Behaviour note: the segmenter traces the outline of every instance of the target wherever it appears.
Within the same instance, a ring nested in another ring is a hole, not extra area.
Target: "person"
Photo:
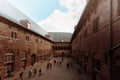
[[[41,73],[42,71],[40,67],[39,72],[39,76],[41,76]]]
[[[21,80],[22,80],[23,75],[23,71],[19,73],[20,79]]]
[[[31,77],[32,75],[32,69],[29,69],[29,73],[28,77]]]
[[[69,61],[66,65],[66,68],[69,69],[70,68],[70,64]]]
[[[63,61],[63,56],[62,58],[62,63]]]
[[[71,61],[70,66],[71,64],[71,68],[73,68],[73,63]]]
[[[12,70],[8,69],[7,72],[8,77],[10,77],[11,71]]]
[[[37,69],[35,67],[33,71],[34,71],[34,77],[36,75],[37,71]]]
[[[57,62],[57,66],[59,66],[59,62]]]
[[[52,61],[50,59],[49,64],[50,70],[52,67]]]
[[[56,60],[54,60],[54,65],[56,65]]]
[[[48,70],[49,68],[49,64],[48,62],[46,67],[47,67]]]
[[[62,63],[60,60],[59,64],[60,62],[60,66],[61,68],[61,63]]]
[[[52,69],[52,63],[48,64],[50,65],[50,69]]]

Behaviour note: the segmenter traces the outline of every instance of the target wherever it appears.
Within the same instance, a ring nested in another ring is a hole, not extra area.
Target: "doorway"
[[[31,65],[33,66],[35,64],[36,60],[36,54],[32,54],[31,57]]]

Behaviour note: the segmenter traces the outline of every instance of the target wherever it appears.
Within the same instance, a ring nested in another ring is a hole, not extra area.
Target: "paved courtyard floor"
[[[83,80],[87,80],[86,77],[86,75],[82,72],[79,73],[77,69],[77,66],[75,62],[70,58],[64,58],[63,63],[62,61],[61,67],[53,64],[53,63],[55,59],[57,62],[61,61],[61,57],[57,57],[59,58],[51,58],[50,61],[51,59],[53,66],[52,64],[52,68],[50,69],[48,69],[46,68],[48,61],[43,61],[42,63],[40,62],[33,65],[35,66],[31,67],[31,66],[27,68],[24,70],[23,71],[23,78],[22,80]],[[37,70],[36,76],[35,74],[34,76],[28,78],[28,72],[30,68],[34,69],[35,67]],[[12,77],[4,79],[5,80],[20,80],[19,75],[20,72],[18,72]],[[72,62],[73,63],[73,67],[72,67],[69,69],[66,68],[66,64],[69,62]],[[41,67],[42,71],[41,77],[40,75],[39,77],[39,73],[38,71]]]

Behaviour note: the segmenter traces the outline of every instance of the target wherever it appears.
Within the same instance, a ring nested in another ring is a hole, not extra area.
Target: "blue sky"
[[[24,14],[30,18],[38,24],[44,29],[47,31],[51,32],[55,31],[53,32],[73,32],[74,30],[74,26],[78,24],[77,23],[79,20],[83,10],[85,6],[85,0],[6,0],[9,2],[14,6],[24,13]]]
[[[57,0],[6,0],[16,7],[26,15],[32,19],[36,22],[40,22],[39,21],[44,19],[50,15],[50,12],[51,14],[54,10],[55,9],[59,9],[60,7],[60,6]]]

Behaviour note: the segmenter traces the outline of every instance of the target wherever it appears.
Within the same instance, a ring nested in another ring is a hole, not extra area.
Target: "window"
[[[66,50],[66,46],[64,46],[64,50]]]
[[[67,50],[70,50],[70,47],[67,47]]]
[[[14,54],[12,52],[8,52],[10,53],[5,54],[5,63],[13,63],[14,61]]]
[[[58,48],[59,47],[55,46],[55,50],[58,50]]]
[[[12,39],[13,38],[17,38],[17,33],[12,31],[11,34]]]
[[[24,69],[26,67],[27,61],[27,56],[26,52],[23,52],[21,55],[21,65]]]
[[[26,53],[27,52],[23,52],[21,55],[21,60],[26,60],[26,56],[27,58]]]
[[[58,50],[60,50],[60,48],[62,47],[58,46]]]
[[[26,41],[29,41],[29,36],[26,36]]]
[[[98,31],[99,23],[99,18],[97,18],[94,20],[93,27],[93,31],[96,32]]]
[[[53,47],[52,45],[53,51],[55,49],[54,45]]]
[[[61,50],[63,50],[63,47],[61,47]]]

